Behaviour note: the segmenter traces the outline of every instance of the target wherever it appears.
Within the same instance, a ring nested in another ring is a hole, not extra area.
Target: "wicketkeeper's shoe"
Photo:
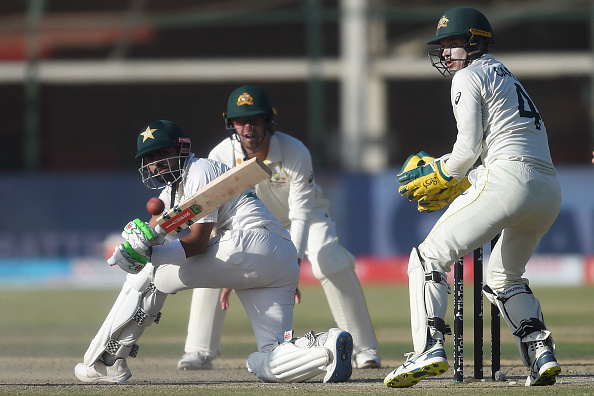
[[[76,364],[74,372],[77,378],[84,382],[99,382],[122,383],[128,380],[132,375],[132,374],[128,367],[125,359],[117,359],[112,366],[107,366],[100,360],[96,361],[92,366],[87,366],[83,363]]]
[[[381,360],[377,353],[376,349],[366,349],[359,352],[355,355],[354,362],[354,367],[358,369],[373,368],[381,368]]]
[[[326,374],[323,381],[324,383],[345,382],[352,376],[352,362],[353,342],[351,334],[338,328],[330,328],[327,334],[327,337],[323,345],[329,352],[331,361],[326,368]]]
[[[384,380],[384,384],[389,387],[409,387],[415,385],[422,379],[428,376],[435,376],[443,374],[447,371],[449,367],[443,343],[437,342],[433,347],[422,353],[416,354],[410,353],[405,363],[398,368],[387,375]]]
[[[553,354],[548,346],[544,346],[537,350],[535,356],[531,358],[530,373],[526,381],[526,386],[543,386],[555,384],[557,375],[561,373],[561,368]]]
[[[212,359],[198,351],[193,352],[189,352],[184,354],[182,358],[178,363],[177,369],[181,370],[203,370],[212,369]]]

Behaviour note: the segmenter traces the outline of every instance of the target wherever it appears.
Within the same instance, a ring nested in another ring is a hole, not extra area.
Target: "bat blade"
[[[206,185],[189,198],[174,207],[157,218],[157,232],[175,235],[195,222],[270,176],[272,171],[258,158],[253,158],[229,170]]]

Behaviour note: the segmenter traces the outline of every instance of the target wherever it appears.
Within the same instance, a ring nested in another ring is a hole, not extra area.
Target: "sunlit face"
[[[440,40],[440,44],[442,45],[442,55],[445,60],[443,62],[452,74],[462,69],[465,65],[468,55],[466,51],[463,47],[468,43],[468,39],[464,37],[450,37]]]
[[[231,122],[236,132],[245,151],[250,154],[259,151],[268,143],[269,135],[267,132],[268,125],[264,117],[254,116],[256,117],[242,117],[234,119]]]

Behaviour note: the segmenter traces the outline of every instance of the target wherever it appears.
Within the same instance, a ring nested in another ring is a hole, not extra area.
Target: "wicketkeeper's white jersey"
[[[457,123],[458,135],[450,158],[446,163],[446,170],[457,179],[461,179],[480,157],[483,163],[487,165],[498,159],[502,159],[525,162],[543,172],[555,174],[555,169],[551,159],[545,125],[534,103],[528,95],[522,85],[504,65],[489,54],[485,54],[470,65],[454,74],[451,89],[452,106]]]

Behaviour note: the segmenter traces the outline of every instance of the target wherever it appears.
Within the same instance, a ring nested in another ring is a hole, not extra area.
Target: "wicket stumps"
[[[474,343],[474,379],[483,379],[483,293],[483,247],[481,246],[473,251],[474,274],[473,272],[474,322],[473,337]],[[454,345],[454,382],[463,382],[464,374],[463,311],[464,290],[463,273],[463,257],[454,264],[454,327],[453,331]],[[497,379],[497,373],[500,369],[500,317],[499,310],[496,305],[491,304],[491,376],[493,380]],[[495,245],[497,238],[491,240],[491,249]]]

